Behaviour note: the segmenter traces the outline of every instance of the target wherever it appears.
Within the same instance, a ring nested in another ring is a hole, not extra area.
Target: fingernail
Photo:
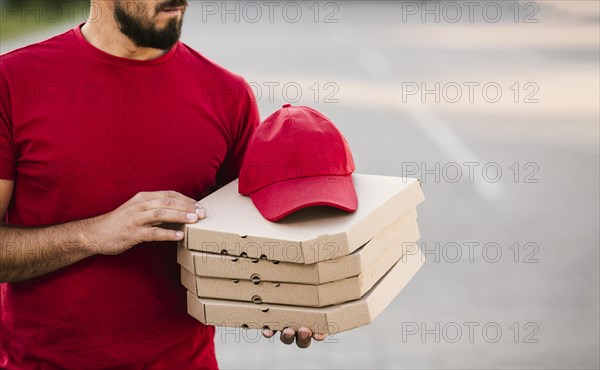
[[[308,337],[308,333],[305,331],[301,331],[299,334],[301,339],[307,339]]]
[[[203,206],[198,202],[194,204],[196,205],[195,206],[198,208],[203,209]]]
[[[205,209],[201,208],[200,208],[196,210],[196,214],[197,214],[199,219],[203,219],[206,218],[206,213]]]
[[[187,219],[194,222],[197,221],[199,216],[197,214],[193,213],[188,213],[187,215]]]
[[[185,234],[181,231],[177,231],[176,233],[176,237],[180,239],[183,239],[184,235]]]

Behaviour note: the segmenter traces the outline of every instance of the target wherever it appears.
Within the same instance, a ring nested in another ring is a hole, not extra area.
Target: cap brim
[[[342,176],[329,176],[309,177],[287,180],[273,184],[250,194],[251,199],[264,218],[270,221],[277,221],[300,209],[313,206],[331,206],[351,213],[357,209],[358,201],[351,174]]]

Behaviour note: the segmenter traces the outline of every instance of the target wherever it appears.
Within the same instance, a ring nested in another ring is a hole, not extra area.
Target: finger
[[[286,328],[281,332],[280,339],[282,343],[289,345],[293,343],[295,338],[295,331],[291,328]]]
[[[200,219],[205,219],[206,217],[206,211],[204,207],[199,203],[195,203],[195,206],[198,207],[196,211]]]
[[[180,211],[188,213],[196,213],[200,219],[205,218],[206,212],[202,206],[198,203],[185,202],[178,199],[170,198],[162,198],[160,199],[155,199],[141,203],[140,208],[141,210],[146,211],[163,208],[173,210]]]
[[[175,199],[189,203],[193,204],[197,202],[197,201],[182,194],[178,192],[174,191],[157,191],[153,192],[142,192],[136,195],[143,201],[149,201],[149,200],[165,198],[171,199]]]
[[[326,339],[327,338],[327,334],[317,333],[313,333],[313,334],[312,338],[316,341],[322,341]]]
[[[182,201],[194,203],[194,205],[197,201],[178,192],[174,191],[164,191],[162,195],[166,198],[170,198],[177,199]]]
[[[145,211],[155,209],[163,208],[182,211],[193,213],[199,208],[194,203],[181,201],[182,200],[171,198],[159,198],[155,199],[149,200],[140,204],[140,208]]]
[[[299,348],[307,348],[310,346],[311,342],[312,332],[309,328],[305,327],[301,327],[298,331],[296,338],[296,343]]]
[[[264,329],[263,328],[262,333],[265,338],[272,338],[275,334],[277,332],[270,329]]]
[[[322,341],[326,339],[327,338],[327,334],[319,333],[313,333],[312,338],[316,341]]]
[[[152,227],[150,228],[145,228],[141,235],[143,241],[181,241],[184,237],[184,233],[181,231],[171,230],[165,229],[158,227]]]
[[[172,210],[163,208],[146,211],[141,213],[140,217],[140,221],[142,225],[150,225],[155,226],[164,223],[171,223],[188,224],[197,222],[199,218],[198,214]]]

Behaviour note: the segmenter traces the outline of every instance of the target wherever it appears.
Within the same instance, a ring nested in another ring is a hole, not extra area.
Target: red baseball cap
[[[357,210],[358,202],[352,178],[355,166],[349,146],[342,134],[329,119],[317,111],[305,106],[293,106],[287,104],[265,120],[256,130],[248,145],[244,161],[240,173],[238,190],[241,194],[249,196],[261,214],[269,221],[277,221],[302,208],[313,206],[331,206],[350,212]]]

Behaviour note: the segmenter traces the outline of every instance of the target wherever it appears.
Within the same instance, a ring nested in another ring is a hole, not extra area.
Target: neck
[[[109,54],[119,57],[138,60],[150,60],[159,57],[166,52],[163,50],[137,46],[126,36],[121,32],[114,17],[104,16],[98,14],[94,14],[94,7],[91,7],[92,11],[88,20],[82,28],[82,33],[85,39],[93,46]],[[99,12],[107,15],[107,11]]]

